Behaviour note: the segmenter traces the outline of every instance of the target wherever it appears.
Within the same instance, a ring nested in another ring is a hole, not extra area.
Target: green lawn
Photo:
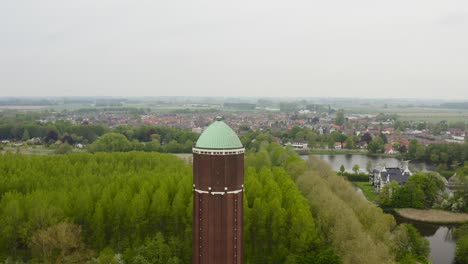
[[[374,202],[376,201],[377,195],[378,194],[374,193],[374,187],[367,182],[351,182],[355,185],[361,189],[363,193],[369,201]]]

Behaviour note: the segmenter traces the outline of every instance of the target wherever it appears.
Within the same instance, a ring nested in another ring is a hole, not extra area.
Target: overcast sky
[[[468,99],[468,1],[464,0],[297,0],[237,0],[233,1],[211,0],[12,0],[2,0],[0,6],[0,95],[5,96],[93,96],[224,96],[355,97],[391,97]]]

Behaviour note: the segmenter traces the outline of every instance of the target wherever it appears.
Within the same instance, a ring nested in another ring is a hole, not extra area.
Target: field
[[[431,210],[424,210],[408,208],[404,208],[402,209],[395,209],[396,213],[405,218],[418,221],[434,223],[443,224],[448,224],[463,223],[468,222],[468,214],[464,213],[454,213],[445,211],[437,210],[429,209]]]
[[[44,109],[47,107],[45,106],[33,106],[13,105],[9,105],[7,106],[0,106],[0,109],[11,110],[39,110]]]
[[[399,116],[401,120],[428,122],[436,123],[444,120],[450,122],[458,122],[462,121],[468,124],[468,110],[460,109],[447,109],[432,107],[401,107],[395,106],[386,108],[382,107],[378,107],[370,106],[367,107],[363,106],[349,106],[344,108],[347,112],[361,114],[370,114],[375,115],[379,113],[391,114],[395,114]]]

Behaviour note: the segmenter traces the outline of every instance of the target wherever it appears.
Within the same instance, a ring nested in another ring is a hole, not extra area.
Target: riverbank
[[[337,155],[366,155],[369,153],[366,151],[359,150],[339,149],[309,149],[308,153],[313,154],[320,155],[324,154]]]
[[[399,209],[393,209],[399,216],[412,220],[423,222],[438,224],[459,224],[468,222],[468,214],[464,213],[455,213],[446,211],[430,209],[426,210],[407,208],[403,208]]]

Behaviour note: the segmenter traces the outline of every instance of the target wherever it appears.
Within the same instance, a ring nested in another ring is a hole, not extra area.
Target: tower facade
[[[244,154],[245,150],[235,132],[218,117],[200,136],[193,149],[193,186],[194,190],[193,211],[193,264],[243,264],[243,208],[244,176]]]

